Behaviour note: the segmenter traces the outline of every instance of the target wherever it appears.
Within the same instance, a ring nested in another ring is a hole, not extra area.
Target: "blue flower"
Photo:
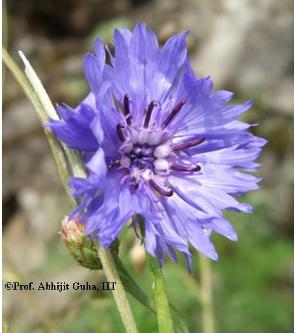
[[[73,177],[70,182],[73,196],[81,202],[71,215],[71,219],[79,216],[87,234],[98,239],[104,247],[109,247],[129,220],[134,227],[138,222],[138,216],[144,217],[145,241],[146,250],[163,264],[165,252],[176,262],[176,249],[184,254],[190,267],[191,261],[190,244],[199,251],[215,261],[218,257],[210,238],[212,230],[236,242],[237,236],[232,226],[223,216],[223,210],[233,210],[250,214],[251,208],[248,204],[237,201],[236,197],[245,192],[258,189],[259,179],[243,171],[254,171],[258,165],[255,161],[266,141],[248,132],[250,125],[236,119],[252,106],[252,102],[248,101],[241,105],[228,104],[234,94],[224,90],[212,92],[213,82],[208,78],[195,77],[187,55],[186,40],[187,33],[172,36],[161,48],[154,32],[142,24],[137,24],[132,32],[125,28],[114,31],[114,56],[98,38],[94,46],[95,53],[85,55],[84,70],[91,91],[77,108],[73,109],[65,105],[57,107],[61,120],[48,123],[52,132],[70,147],[81,152],[88,176],[84,179]]]

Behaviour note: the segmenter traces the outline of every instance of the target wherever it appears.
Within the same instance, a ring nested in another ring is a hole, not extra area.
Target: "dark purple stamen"
[[[183,100],[181,101],[177,104],[176,105],[168,115],[167,117],[164,121],[162,125],[163,128],[165,128],[173,119],[181,109],[186,102],[186,100]]]
[[[137,218],[133,216],[132,217],[132,224],[131,222],[130,227],[133,227],[136,237],[142,242],[140,244],[142,245],[144,242],[144,238],[139,235],[140,231],[140,227],[139,230],[139,232],[137,229],[139,225],[139,223],[138,218]]]
[[[177,165],[174,164],[170,166],[170,169],[175,171],[186,172],[193,172],[200,171],[201,169],[201,167],[197,165],[193,166],[191,166]]]
[[[123,104],[124,114],[126,117],[126,121],[128,125],[131,125],[132,121],[132,117],[129,115],[130,111],[129,105],[130,107],[130,102],[128,94],[127,93],[124,97]]]
[[[145,115],[144,126],[146,128],[148,127],[150,120],[152,112],[154,108],[157,104],[155,101],[152,101],[149,105]]]
[[[204,142],[205,140],[205,139],[203,136],[202,138],[196,139],[182,143],[174,145],[172,148],[173,152],[189,148],[195,146],[196,146]]]
[[[132,116],[128,115],[130,116],[127,116],[126,121],[128,125],[131,125],[133,117],[132,119]]]
[[[129,110],[130,112],[129,107],[129,97],[127,93],[124,97],[123,104],[124,110],[124,114],[125,116],[129,115]]]
[[[150,184],[159,194],[169,197],[173,195],[173,190],[171,189],[168,190],[168,189],[163,188],[152,179],[150,179],[149,182]]]
[[[131,180],[133,184],[133,186],[137,189],[139,186],[138,180],[134,177],[132,177]]]
[[[117,123],[116,130],[117,134],[120,141],[123,142],[125,141],[125,137],[123,131],[124,125],[123,125],[119,123],[118,125]]]

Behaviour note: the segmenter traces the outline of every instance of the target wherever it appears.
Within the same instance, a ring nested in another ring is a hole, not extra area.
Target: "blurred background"
[[[285,333],[293,331],[293,299],[292,295],[293,267],[293,21],[293,2],[289,0],[213,0],[209,1],[195,0],[95,0],[25,1],[9,0],[4,4],[3,17],[4,44],[18,63],[17,50],[23,50],[42,80],[53,103],[65,102],[74,107],[86,94],[88,89],[82,73],[82,61],[84,53],[91,50],[94,37],[98,36],[111,46],[112,32],[115,27],[126,26],[132,28],[137,21],[144,21],[156,31],[162,43],[173,33],[189,30],[188,45],[192,63],[197,75],[211,75],[216,88],[234,90],[237,103],[252,98],[256,104],[245,116],[246,121],[259,124],[254,133],[267,139],[268,143],[260,159],[259,176],[263,177],[262,189],[244,197],[255,207],[253,215],[226,214],[237,230],[240,240],[237,244],[216,235],[213,237],[221,259],[212,263],[214,307],[217,333]],[[100,272],[92,273],[76,264],[68,254],[58,234],[61,219],[70,209],[69,201],[61,186],[50,150],[35,112],[10,74],[4,69],[3,108],[3,243],[4,279],[22,281],[80,281],[97,282],[104,278]],[[10,332],[111,333],[124,331],[110,293],[72,292],[57,293],[4,292],[3,304],[4,322]],[[201,332],[199,291],[196,283],[199,273],[198,254],[194,252],[193,275],[187,274],[183,261],[177,266],[168,261],[164,270],[170,300],[176,304],[192,332]],[[120,254],[132,274],[145,290],[151,294],[151,280],[144,261],[144,253],[130,230],[126,230],[121,238]],[[140,332],[146,333],[157,332],[156,319],[140,305],[130,298]]]

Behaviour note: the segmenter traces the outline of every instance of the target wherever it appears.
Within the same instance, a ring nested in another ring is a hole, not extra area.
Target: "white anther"
[[[125,150],[123,151],[127,154],[130,153],[133,149],[133,144],[131,143],[129,143],[125,145],[123,149]]]
[[[131,139],[132,143],[134,144],[138,143],[138,132],[134,130],[133,132],[132,130]]]
[[[138,137],[138,142],[141,146],[142,145],[148,142],[149,138],[149,131],[145,129],[143,129],[139,132]]]
[[[143,171],[141,176],[142,176],[143,179],[147,181],[151,179],[151,171],[147,169]]]
[[[164,145],[160,145],[155,148],[154,152],[154,156],[157,158],[164,158],[170,155],[172,151],[172,150],[169,144],[162,144]]]
[[[142,171],[135,167],[134,166],[131,170],[130,175],[130,177],[135,179],[137,183],[138,181],[139,183],[140,178],[142,174]]]
[[[148,144],[152,145],[156,145],[160,143],[162,136],[162,132],[152,132],[152,134],[151,132],[148,140]]]
[[[162,158],[158,158],[160,159],[156,159],[153,163],[155,169],[160,171],[164,171],[168,170],[169,166],[169,164],[167,160]]]
[[[122,167],[128,168],[130,165],[130,159],[127,157],[123,157],[122,159],[121,157],[120,163]]]

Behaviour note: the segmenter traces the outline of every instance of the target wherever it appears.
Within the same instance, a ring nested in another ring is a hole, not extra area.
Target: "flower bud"
[[[62,221],[62,226],[60,234],[64,242],[70,253],[77,262],[82,266],[89,269],[93,270],[97,270],[103,268],[97,254],[96,248],[94,243],[88,236],[84,234],[84,225],[79,222],[79,218],[69,220],[66,216]]]

